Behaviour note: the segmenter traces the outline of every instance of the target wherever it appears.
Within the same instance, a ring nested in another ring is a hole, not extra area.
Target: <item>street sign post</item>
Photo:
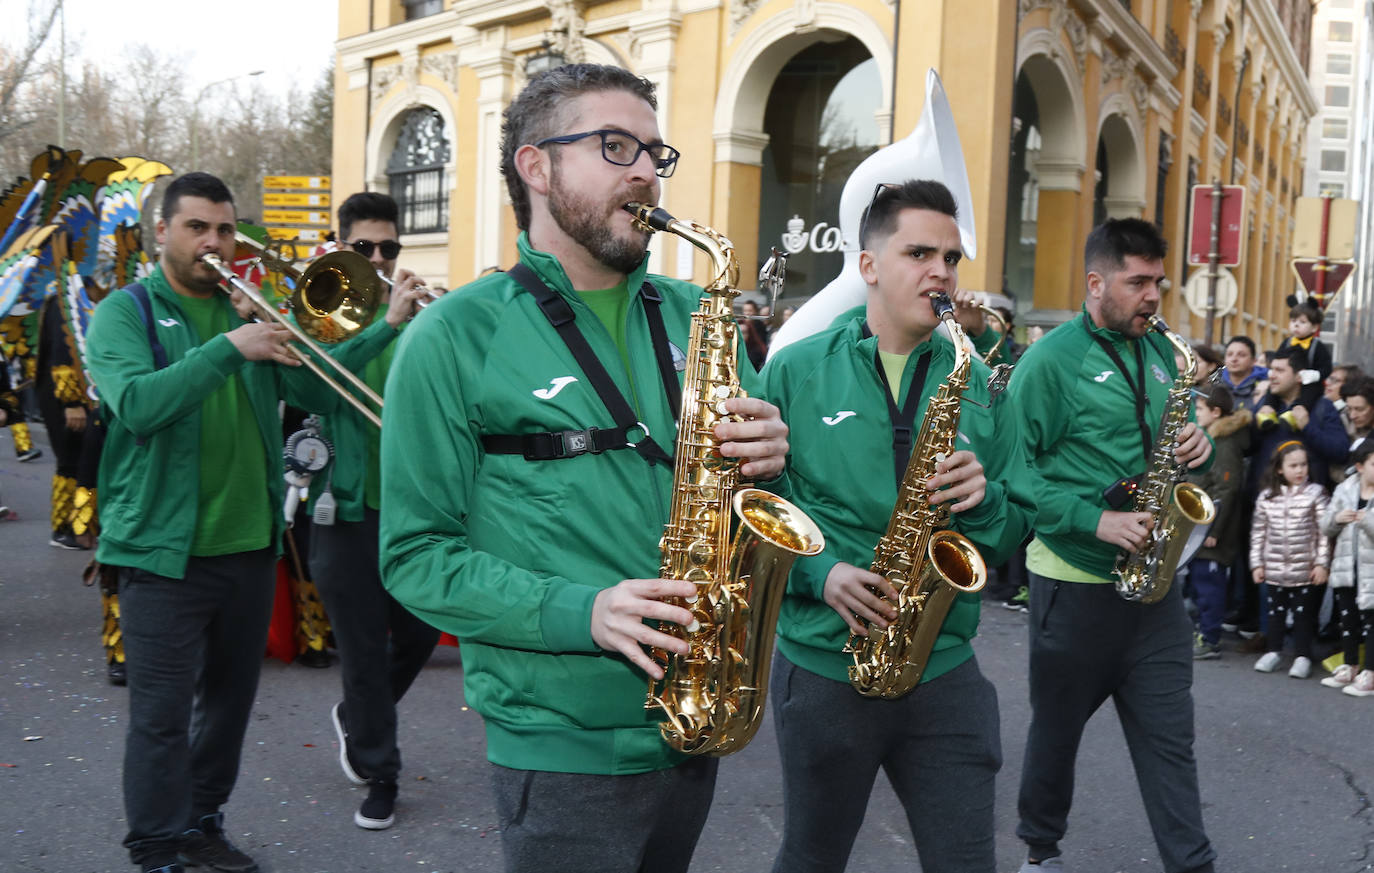
[[[1209,345],[1213,344],[1214,325],[1217,309],[1217,286],[1222,266],[1238,266],[1241,259],[1242,236],[1245,196],[1245,187],[1236,185],[1226,186],[1217,181],[1210,185],[1198,185],[1193,188],[1189,262],[1193,264],[1207,263],[1207,291],[1205,323],[1205,342]],[[1201,221],[1202,215],[1210,215],[1210,221]]]
[[[263,222],[272,238],[282,240],[298,240],[310,243],[322,242],[332,222],[331,176],[299,176],[271,175],[263,177]]]

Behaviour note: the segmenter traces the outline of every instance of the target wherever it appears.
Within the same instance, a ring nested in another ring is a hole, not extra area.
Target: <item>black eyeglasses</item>
[[[345,243],[358,253],[367,258],[371,257],[375,249],[379,249],[384,260],[395,260],[404,246],[399,242],[394,240],[386,240],[379,242],[363,239]]]
[[[582,133],[551,137],[535,142],[534,146],[540,148],[550,144],[568,144],[593,136],[600,136],[602,156],[608,162],[618,166],[632,166],[642,152],[648,152],[658,176],[664,178],[670,177],[681,154],[677,150],[663,143],[646,144],[623,130],[599,129]]]
[[[866,236],[872,210],[876,204],[883,191],[887,189],[898,190],[903,186],[893,183],[878,183],[875,187],[873,194],[868,205],[862,213],[859,232],[859,238],[861,247]]]

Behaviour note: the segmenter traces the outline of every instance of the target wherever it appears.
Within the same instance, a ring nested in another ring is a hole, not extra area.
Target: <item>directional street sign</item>
[[[316,208],[329,207],[331,203],[330,193],[279,192],[275,191],[265,191],[263,195],[263,205],[267,207],[301,207]]]
[[[283,189],[294,190],[298,189],[329,190],[331,183],[331,177],[327,176],[264,176],[263,187],[267,189]]]
[[[287,210],[282,209],[263,209],[263,221],[268,224],[281,224],[328,227],[330,223],[330,215],[328,211]]]

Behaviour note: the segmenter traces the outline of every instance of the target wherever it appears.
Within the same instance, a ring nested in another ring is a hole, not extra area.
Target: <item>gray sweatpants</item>
[[[1018,834],[1038,860],[1058,853],[1058,842],[1064,837],[1073,794],[1076,756],[1086,722],[1108,698],[1113,699],[1132,760],[1144,805],[1166,873],[1210,873],[1215,855],[1202,824],[1194,744],[1192,632],[1178,584],[1157,604],[1146,606],[1122,600],[1111,584],[1061,582],[1030,573],[1030,700],[1032,711],[1020,789]]]
[[[670,769],[623,776],[563,773],[513,769],[490,764],[507,873],[685,873],[710,809],[719,758],[696,757]]]
[[[996,691],[972,659],[894,701],[864,697],[848,685],[799,668],[780,653],[776,655],[770,690],[782,765],[785,819],[783,841],[773,867],[774,873],[819,873],[843,871],[863,820],[878,769],[882,768],[906,810],[923,873],[995,873],[994,806],[995,778],[1001,764],[1000,726]]]

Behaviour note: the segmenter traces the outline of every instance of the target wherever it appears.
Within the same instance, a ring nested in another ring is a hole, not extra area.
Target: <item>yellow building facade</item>
[[[1245,332],[1272,348],[1286,325],[1293,204],[1301,186],[1304,126],[1316,109],[1305,75],[1307,4],[1290,0],[971,0],[961,3],[901,0],[339,0],[333,180],[338,202],[354,190],[390,191],[403,204],[403,264],[437,284],[453,286],[514,261],[516,230],[499,169],[501,112],[532,73],[551,64],[581,61],[619,64],[656,83],[662,137],[683,153],[676,174],[663,185],[663,205],[674,214],[714,226],[733,239],[745,274],[786,236],[790,241],[788,302],[800,302],[840,272],[838,200],[849,171],[874,150],[911,132],[922,110],[926,69],[939,70],[953,110],[971,185],[980,256],[960,267],[963,286],[1010,294],[1024,323],[1054,324],[1076,311],[1083,295],[1082,245],[1093,224],[1108,216],[1139,216],[1158,222],[1173,245],[1164,314],[1182,333],[1201,340],[1204,326],[1182,303],[1190,184],[1215,180],[1246,186],[1248,199],[1238,312],[1215,331]],[[659,237],[650,249],[654,271],[703,281],[706,264],[684,241]]]

